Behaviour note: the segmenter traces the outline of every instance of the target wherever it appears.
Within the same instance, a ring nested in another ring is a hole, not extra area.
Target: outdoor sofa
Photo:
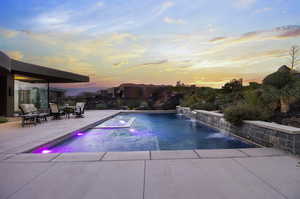
[[[50,115],[47,113],[43,113],[41,112],[36,108],[34,104],[20,104],[19,107],[21,111],[22,114],[20,115],[22,118],[22,126],[25,126],[27,124],[35,124],[40,122],[41,121],[47,121],[47,117]]]

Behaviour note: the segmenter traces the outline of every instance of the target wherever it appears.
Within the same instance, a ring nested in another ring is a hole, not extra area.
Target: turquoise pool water
[[[133,113],[122,113],[107,121],[93,128],[83,132],[76,132],[74,136],[51,147],[45,148],[41,147],[33,151],[35,153],[54,153],[77,152],[129,151],[162,150],[175,150],[198,149],[220,149],[243,148],[249,148],[256,147],[255,145],[247,143],[229,135],[227,135],[209,127],[182,116],[174,114],[155,114]]]

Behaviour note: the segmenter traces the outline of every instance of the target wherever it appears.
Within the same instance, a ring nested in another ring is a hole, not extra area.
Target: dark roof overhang
[[[0,51],[0,68],[3,67],[10,72],[14,73],[43,79],[51,83],[74,83],[85,82],[89,82],[89,77],[84,75],[81,75],[69,72],[58,70],[46,67],[28,63],[23,62],[12,59]]]
[[[11,60],[7,55],[0,51],[0,71],[5,71],[10,72],[11,70]]]
[[[44,79],[51,83],[67,83],[84,82],[88,82],[90,77],[86,76],[77,74],[59,70],[54,69],[50,68],[23,62],[15,60],[12,59],[11,64],[11,70],[15,73],[31,76]]]

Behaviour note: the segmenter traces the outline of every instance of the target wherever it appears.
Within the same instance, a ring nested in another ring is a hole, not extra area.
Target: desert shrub
[[[243,97],[244,95],[244,101],[248,104],[255,106],[259,106],[263,105],[263,103],[261,99],[261,91],[259,90],[247,90],[246,92],[245,90]]]
[[[147,101],[143,101],[140,103],[140,107],[149,107],[149,105]]]
[[[253,90],[261,88],[262,85],[256,82],[249,82],[249,84],[250,85],[246,86],[246,90],[247,89]]]
[[[8,122],[8,119],[4,117],[0,117],[0,123],[3,123]]]
[[[135,108],[138,110],[149,110],[150,109],[149,105],[146,101],[142,101],[139,106],[140,107]]]
[[[241,102],[243,98],[243,96],[241,92],[233,92],[231,93],[226,93],[228,94],[220,93],[217,97],[215,103],[219,108],[221,112],[224,112],[225,109],[231,106],[237,105],[236,104]]]
[[[222,91],[225,93],[235,92],[240,91],[243,87],[243,80],[241,79],[232,79],[231,81],[222,86]]]
[[[133,100],[128,100],[124,101],[124,105],[129,107],[129,109],[134,109],[140,106],[141,102],[140,100],[135,100],[131,99]]]
[[[237,104],[239,105],[232,106],[225,109],[224,114],[225,119],[231,123],[238,126],[239,124],[240,126],[243,122],[243,120],[267,120],[271,118],[272,114],[273,113],[268,110],[258,106],[254,106],[249,104]]]
[[[105,104],[103,103],[100,103],[96,104],[96,109],[101,110],[106,109],[109,107]]]
[[[212,103],[196,103],[198,104],[194,104],[189,108],[203,110],[211,111],[218,110],[218,106]]]
[[[191,107],[196,104],[199,103],[199,102],[201,99],[195,95],[186,95],[188,96],[184,96],[183,100],[181,101],[180,105],[186,107]]]
[[[193,109],[213,110],[215,110],[218,108],[214,105],[216,100],[217,94],[216,90],[212,88],[203,87],[196,89],[194,93],[190,94],[186,94],[183,99],[182,99],[180,104],[181,106],[190,107]]]

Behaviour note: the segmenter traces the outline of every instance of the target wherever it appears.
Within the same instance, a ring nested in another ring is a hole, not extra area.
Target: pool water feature
[[[129,128],[99,128],[99,125],[93,128],[83,132],[76,132],[73,136],[50,147],[41,147],[34,150],[33,153],[56,153],[79,152],[96,152],[119,151],[135,151],[158,150],[176,150],[209,149],[253,148],[257,146],[256,145],[245,142],[235,137],[223,133],[219,131],[199,123],[195,120],[187,118],[181,115],[166,113],[161,114],[135,113],[122,113],[108,120],[101,125],[108,126],[116,126],[116,124],[127,124],[130,120],[132,122]],[[131,118],[135,118],[133,122]]]
[[[125,117],[122,115],[118,115],[113,118],[100,124],[100,125],[95,126],[94,128],[105,129],[125,128],[130,128],[135,120],[135,117]]]

